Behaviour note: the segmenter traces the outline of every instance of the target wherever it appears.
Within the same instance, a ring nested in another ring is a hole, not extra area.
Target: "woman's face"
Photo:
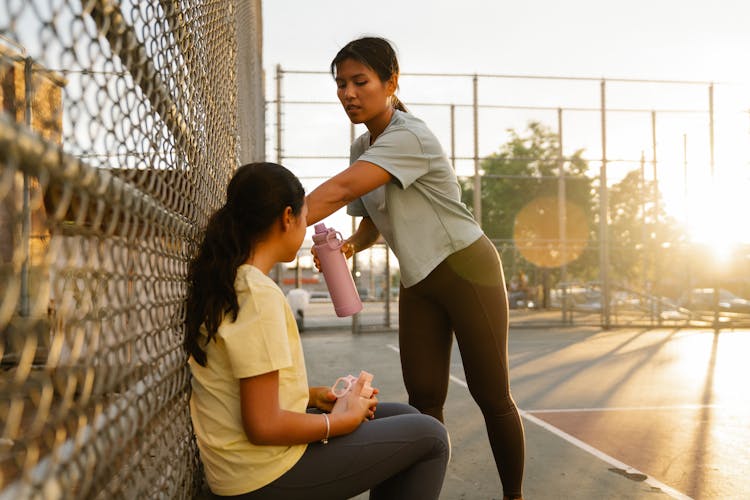
[[[391,98],[396,89],[395,78],[391,78],[388,82],[382,82],[375,71],[366,65],[352,59],[346,59],[337,66],[335,79],[337,87],[337,95],[352,123],[366,123],[383,115],[389,110]]]

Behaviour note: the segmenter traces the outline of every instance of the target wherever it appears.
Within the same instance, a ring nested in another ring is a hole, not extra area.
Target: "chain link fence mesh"
[[[208,217],[223,200],[226,185],[240,158],[238,126],[238,2],[223,0],[0,0],[0,283],[0,358],[0,498],[190,498],[200,489],[202,480],[189,415],[189,373],[182,344],[186,268]],[[260,40],[260,0],[241,4],[244,28],[254,40]],[[262,93],[262,76],[256,64],[241,74],[243,88]],[[264,130],[262,109],[244,127],[255,134]],[[245,157],[264,144],[256,139],[242,146]],[[260,47],[244,45],[244,51],[260,61]]]

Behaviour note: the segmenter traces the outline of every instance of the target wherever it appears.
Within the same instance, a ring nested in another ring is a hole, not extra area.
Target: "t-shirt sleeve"
[[[347,215],[358,217],[368,217],[369,215],[361,198],[358,198],[352,202],[347,205],[346,209]]]
[[[292,365],[292,357],[286,329],[286,316],[285,311],[286,301],[281,293],[276,294],[271,290],[254,290],[241,305],[237,319],[232,323],[221,326],[221,333],[225,343],[233,375],[237,378],[251,377],[278,370]]]
[[[389,172],[404,189],[410,185],[420,177],[428,172],[431,156],[424,152],[421,142],[415,134],[406,128],[385,131],[358,159],[372,163],[379,166]]]

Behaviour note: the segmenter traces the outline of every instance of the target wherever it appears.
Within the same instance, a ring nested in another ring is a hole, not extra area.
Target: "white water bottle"
[[[317,256],[320,262],[320,267],[327,285],[337,316],[341,317],[350,316],[361,311],[363,307],[352,276],[341,248],[344,243],[340,233],[332,228],[327,228],[323,222],[314,225],[315,232],[312,237]]]

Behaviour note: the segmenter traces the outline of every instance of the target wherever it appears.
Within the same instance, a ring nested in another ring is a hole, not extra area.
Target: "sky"
[[[750,115],[741,111],[750,109],[750,28],[750,3],[746,0],[634,0],[624,1],[592,0],[461,1],[433,0],[358,2],[263,0],[263,56],[269,101],[275,99],[275,69],[325,71],[336,52],[351,39],[374,33],[395,43],[402,73],[455,73],[675,80],[717,82],[714,95],[716,134],[716,194],[707,193],[709,138],[707,122],[708,85],[608,84],[607,106],[617,108],[703,110],[703,114],[657,114],[659,180],[667,203],[675,217],[689,219],[701,238],[717,238],[717,232],[731,232],[731,238],[750,242],[750,229],[716,224],[713,211],[704,209],[707,200],[725,210],[749,211],[745,194],[750,186]],[[348,120],[340,107],[332,106],[285,107],[285,154],[348,155]],[[597,107],[600,101],[598,82],[576,82],[480,79],[480,102],[487,104]],[[642,150],[648,160],[652,157],[650,115],[614,114],[608,120],[608,158],[637,159]],[[399,95],[406,103],[431,102],[471,103],[471,79],[445,78],[435,79],[402,76]],[[506,128],[522,128],[529,119],[540,119],[556,126],[556,117],[546,112],[513,116],[509,111],[480,113],[480,156],[497,151]],[[591,158],[601,158],[599,114],[565,113],[566,154],[583,147]],[[284,75],[284,99],[335,101],[335,87],[328,76]],[[412,109],[433,128],[447,151],[449,138],[444,110],[413,105]],[[343,160],[305,164],[289,159],[299,176],[328,176],[346,166]],[[457,138],[457,156],[471,156],[471,137],[465,133]],[[471,128],[470,108],[457,113],[457,127],[465,132]],[[612,179],[621,178],[634,164],[612,165]],[[687,185],[683,173],[684,140],[688,145],[690,174]],[[471,174],[472,162],[457,162],[458,173]],[[267,157],[275,158],[272,137]],[[269,106],[269,122],[274,122],[273,106]]]
[[[278,63],[291,68],[325,70],[338,49],[350,40],[364,34],[378,34],[394,42],[398,49],[403,72],[464,72],[623,77],[750,81],[750,65],[744,64],[750,47],[750,3],[745,0],[630,0],[626,2],[607,0],[533,0],[517,1],[463,0],[459,2],[444,0],[382,0],[378,2],[345,2],[325,0],[264,0],[263,5],[264,37],[264,65],[270,69]]]

